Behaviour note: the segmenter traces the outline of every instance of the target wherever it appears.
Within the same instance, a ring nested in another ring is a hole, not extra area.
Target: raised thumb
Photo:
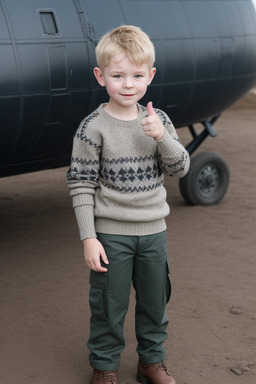
[[[153,103],[152,102],[148,102],[147,106],[147,110],[150,116],[151,115],[155,115],[155,112],[153,107]]]

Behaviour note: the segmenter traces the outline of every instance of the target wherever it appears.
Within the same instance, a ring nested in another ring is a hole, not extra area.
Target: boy
[[[90,334],[88,345],[90,352],[90,363],[93,369],[91,384],[117,384],[117,372],[120,362],[120,355],[125,346],[123,331],[124,320],[128,309],[131,282],[136,290],[136,335],[138,343],[137,350],[139,357],[137,372],[137,380],[142,383],[155,384],[176,384],[164,364],[165,352],[163,344],[167,336],[168,319],[165,310],[171,291],[166,243],[166,229],[165,218],[169,213],[169,207],[166,201],[166,191],[163,186],[163,174],[182,178],[187,173],[190,161],[188,153],[181,144],[172,123],[164,112],[154,109],[150,101],[146,108],[137,103],[144,95],[157,70],[153,67],[155,56],[154,47],[147,35],[135,26],[121,26],[103,36],[96,48],[96,55],[98,67],[94,68],[94,75],[101,86],[106,87],[110,101],[101,105],[89,116],[82,121],[74,138],[71,167],[67,175],[67,183],[70,191],[84,249],[84,257],[90,269],[90,307],[91,311]]]

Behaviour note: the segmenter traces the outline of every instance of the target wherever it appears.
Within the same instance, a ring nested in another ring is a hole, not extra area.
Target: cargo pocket
[[[90,276],[90,295],[89,300],[91,312],[92,316],[98,319],[99,320],[106,320],[108,319],[107,312],[108,314],[107,307],[107,272],[96,272],[92,270],[91,269]]]
[[[169,259],[166,264],[166,305],[169,301],[171,296],[171,291],[172,291],[171,287],[170,272]]]

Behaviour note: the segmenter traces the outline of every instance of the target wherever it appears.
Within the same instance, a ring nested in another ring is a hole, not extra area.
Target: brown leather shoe
[[[165,362],[160,362],[152,364],[144,364],[140,362],[138,362],[137,377],[137,381],[144,384],[176,384],[175,380],[167,369],[164,363]]]
[[[117,371],[112,370],[100,371],[94,369],[93,372],[91,379],[90,384],[118,384],[117,377]]]

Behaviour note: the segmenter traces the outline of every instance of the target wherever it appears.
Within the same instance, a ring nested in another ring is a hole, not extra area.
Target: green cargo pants
[[[104,247],[109,260],[108,272],[102,274],[91,270],[90,279],[90,306],[91,310],[90,335],[88,342],[88,347],[90,351],[90,365],[97,370],[115,370],[119,368],[120,360],[120,355],[125,346],[125,339],[123,329],[125,317],[128,310],[131,284],[132,281],[136,292],[135,325],[137,343],[137,351],[140,361],[150,364],[164,360],[165,354],[163,343],[167,336],[168,318],[165,312],[165,307],[170,297],[171,287],[169,276],[169,263],[166,242],[166,231],[160,233],[146,236],[128,236],[104,234],[98,234],[98,239]]]

